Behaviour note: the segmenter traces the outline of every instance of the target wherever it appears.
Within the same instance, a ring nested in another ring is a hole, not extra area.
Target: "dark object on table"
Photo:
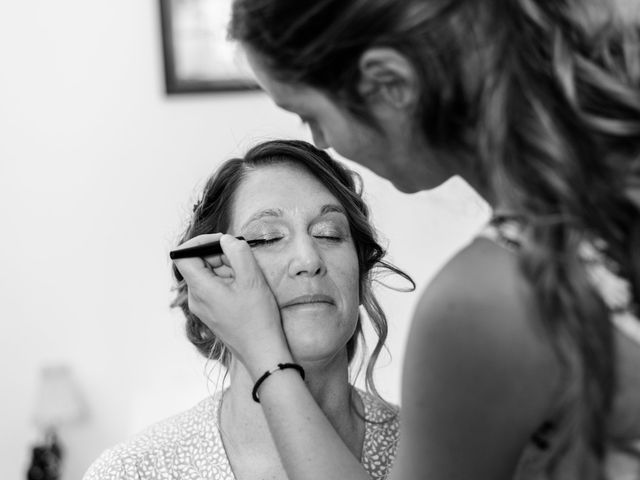
[[[27,480],[60,480],[60,469],[62,457],[62,451],[56,436],[53,432],[47,436],[46,443],[33,447],[31,463],[27,473]]]

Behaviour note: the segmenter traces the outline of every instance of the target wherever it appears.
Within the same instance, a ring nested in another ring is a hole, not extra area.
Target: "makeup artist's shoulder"
[[[475,451],[486,443],[496,452],[512,452],[512,445],[526,442],[529,435],[555,406],[560,379],[557,360],[536,312],[535,292],[521,275],[517,254],[483,237],[477,239],[451,259],[425,290],[415,311],[408,337],[403,370],[403,399],[413,398],[412,402],[403,400],[403,413],[410,443],[415,444],[418,440],[437,443],[438,437],[457,438],[463,450]],[[427,424],[431,429],[421,438]],[[487,462],[477,460],[486,467]]]
[[[415,311],[414,319],[425,342],[449,342],[453,350],[469,340],[461,341],[460,337],[471,336],[481,345],[506,361],[510,361],[512,356],[524,351],[541,361],[542,370],[550,366],[545,364],[550,350],[546,335],[541,326],[534,290],[522,275],[517,254],[484,237],[479,237],[449,261],[425,290]]]
[[[161,475],[169,474],[177,465],[176,458],[188,458],[199,453],[198,450],[210,446],[216,436],[214,430],[217,426],[217,416],[214,415],[217,396],[206,398],[190,409],[153,424],[126,440],[104,451],[93,463],[84,475],[83,480],[127,480],[131,478],[142,479],[161,478]],[[131,472],[138,472],[132,478]]]

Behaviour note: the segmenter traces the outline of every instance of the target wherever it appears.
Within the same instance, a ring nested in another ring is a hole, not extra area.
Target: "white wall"
[[[295,117],[277,110],[262,93],[166,97],[163,92],[157,1],[106,0],[12,1],[0,2],[0,370],[0,479],[23,479],[30,446],[38,434],[30,424],[38,371],[48,363],[69,363],[88,402],[91,414],[87,422],[66,428],[61,435],[67,450],[65,480],[77,479],[101,450],[147,424],[193,404],[211,389],[204,375],[204,362],[183,337],[181,316],[169,310],[170,266],[167,255],[193,202],[194,192],[219,161],[246,150],[254,141],[278,136],[309,138]],[[487,217],[485,207],[463,184],[454,181],[433,192],[407,196],[394,191],[387,182],[364,171],[368,195],[378,227],[384,232],[394,261],[415,276],[421,289],[445,260],[464,244]],[[394,361],[379,371],[382,389],[391,400],[399,401],[399,373],[407,322],[417,294],[383,293],[382,298],[391,322],[390,345]]]

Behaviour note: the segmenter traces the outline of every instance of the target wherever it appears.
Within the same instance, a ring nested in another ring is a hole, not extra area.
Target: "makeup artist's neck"
[[[475,190],[476,193],[484,199],[493,210],[501,206],[502,200],[498,198],[490,174],[482,170],[481,163],[475,148],[470,148],[464,145],[474,145],[473,135],[468,138],[466,142],[453,152],[447,151],[442,151],[436,152],[445,159],[448,166],[446,173],[450,176],[456,175],[460,177]]]

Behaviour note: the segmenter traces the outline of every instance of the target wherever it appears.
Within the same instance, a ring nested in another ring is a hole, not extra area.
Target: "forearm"
[[[329,478],[356,480],[370,480],[368,475],[356,457],[352,454],[317,404],[299,375],[295,370],[283,370],[273,375],[260,387],[259,396],[265,415],[285,469],[290,480],[325,480]]]

